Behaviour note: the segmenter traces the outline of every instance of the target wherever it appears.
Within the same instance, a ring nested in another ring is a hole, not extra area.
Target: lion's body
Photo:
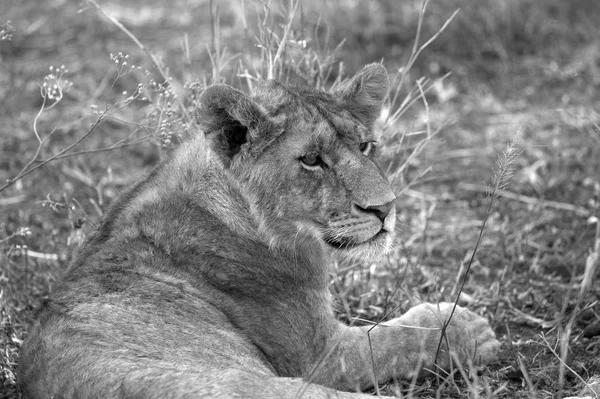
[[[224,397],[283,398],[287,397],[324,398],[335,389],[354,390],[397,377],[407,377],[418,368],[421,343],[429,357],[439,335],[434,332],[415,336],[409,328],[379,327],[371,332],[375,371],[373,376],[366,328],[346,327],[334,319],[328,284],[330,252],[339,251],[353,257],[384,253],[389,247],[394,225],[393,193],[375,163],[368,142],[372,140],[371,126],[386,87],[380,66],[370,66],[338,92],[340,99],[315,91],[273,85],[251,99],[230,88],[218,85],[205,91],[199,120],[210,142],[210,151],[201,133],[191,138],[146,178],[121,195],[111,207],[101,225],[77,253],[64,280],[48,300],[22,350],[18,375],[24,398],[163,397]],[[497,343],[485,320],[460,308],[456,317],[458,353],[464,358],[474,354],[476,340],[485,358],[492,357]],[[418,310],[394,320],[390,323],[433,326],[437,320],[424,309]],[[361,394],[337,392],[338,397],[357,397]],[[442,306],[442,316],[450,311]]]

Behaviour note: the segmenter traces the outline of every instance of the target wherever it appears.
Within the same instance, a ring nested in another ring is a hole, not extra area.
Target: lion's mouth
[[[325,237],[324,240],[328,245],[338,250],[350,249],[358,246],[367,245],[371,244],[384,238],[389,232],[385,228],[381,228],[375,235],[364,241],[359,241],[352,237]]]

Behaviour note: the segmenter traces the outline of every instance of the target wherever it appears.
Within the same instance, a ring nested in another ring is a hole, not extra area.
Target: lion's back
[[[130,265],[122,261],[129,255],[123,252],[113,256],[113,247],[104,248],[85,260],[85,265],[74,268],[44,305],[21,353],[18,374],[24,398],[55,397],[129,397],[124,392],[140,389],[139,380],[147,378],[156,379],[165,374],[189,373],[188,383],[216,368],[236,367],[270,375],[271,371],[265,365],[255,347],[243,336],[231,332],[236,330],[225,316],[210,303],[215,299],[206,291],[200,292],[186,280],[173,275],[168,264],[163,264],[169,272],[163,272],[156,266],[148,268],[151,262],[144,265]],[[179,383],[185,383],[186,378],[178,378]],[[154,392],[152,396],[161,397],[160,392]],[[121,385],[115,386],[115,381],[121,381]],[[165,380],[165,390],[170,383]],[[217,345],[221,350],[214,350]]]

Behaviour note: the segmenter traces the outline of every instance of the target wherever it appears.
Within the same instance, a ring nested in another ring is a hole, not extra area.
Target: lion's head
[[[383,100],[388,90],[389,80],[385,70],[380,64],[372,64],[364,68],[355,76],[330,94],[310,88],[283,85],[276,82],[269,82],[250,96],[223,84],[208,87],[201,95],[198,119],[206,134],[212,150],[218,157],[226,170],[253,191],[260,210],[310,232],[327,247],[346,256],[364,258],[383,254],[389,250],[393,237],[395,222],[394,192],[376,162],[377,145],[373,130],[374,123],[380,113]]]

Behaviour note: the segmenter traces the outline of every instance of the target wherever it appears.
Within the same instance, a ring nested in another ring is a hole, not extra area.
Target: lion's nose
[[[387,216],[395,206],[395,202],[394,200],[382,205],[371,206],[365,207],[367,208],[359,207],[359,208],[367,212],[373,213],[376,216],[383,222]]]

